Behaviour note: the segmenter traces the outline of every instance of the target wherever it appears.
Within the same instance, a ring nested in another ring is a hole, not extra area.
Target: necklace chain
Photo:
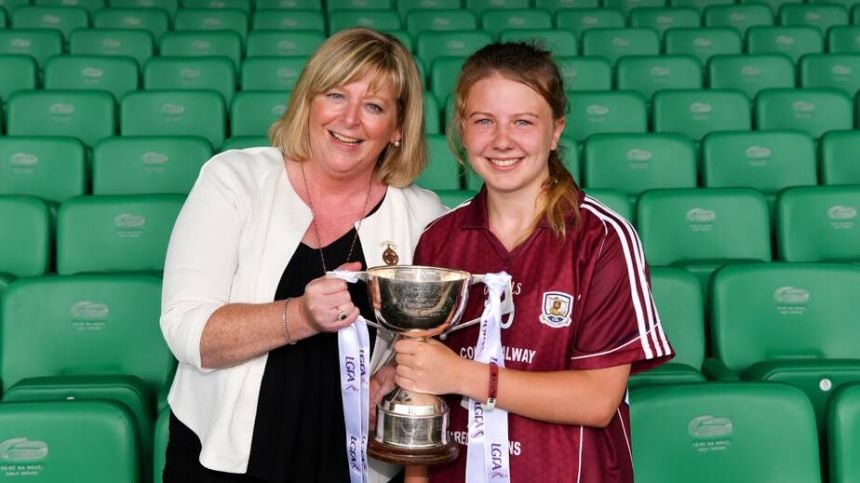
[[[304,167],[304,162],[299,162],[300,168],[309,207],[313,218],[312,224],[324,273],[328,272],[322,245],[322,240],[320,234],[315,210],[312,202]],[[353,253],[356,242],[358,237],[358,233],[367,210],[374,179],[371,176],[362,210],[359,214],[357,226],[355,228],[355,233],[352,239],[346,259],[344,263],[348,263]]]

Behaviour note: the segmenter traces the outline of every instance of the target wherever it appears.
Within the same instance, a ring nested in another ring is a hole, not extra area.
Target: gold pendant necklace
[[[317,220],[310,193],[304,169],[304,162],[299,162],[303,182],[307,197],[308,204],[313,218],[312,225],[316,239],[324,273],[328,272],[322,245],[322,240],[319,232]],[[359,214],[358,219],[357,226],[355,226],[355,233],[352,239],[346,259],[344,263],[348,263],[353,253],[356,242],[358,237],[358,233],[367,210],[373,183],[373,177],[371,176],[362,210]]]

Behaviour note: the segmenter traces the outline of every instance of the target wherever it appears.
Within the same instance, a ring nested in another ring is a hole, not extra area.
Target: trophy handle
[[[512,290],[512,283],[509,283],[505,289],[501,309],[503,314],[512,314],[514,309],[513,305]],[[480,317],[464,322],[449,326],[439,337],[441,340],[445,340],[450,333],[480,323],[481,318]],[[469,280],[468,286],[479,283],[483,283],[486,278],[486,274],[471,274]],[[463,303],[458,311],[458,316],[453,320],[458,320],[465,309],[466,303],[466,299],[464,296]],[[466,295],[468,292],[468,287],[466,287]]]

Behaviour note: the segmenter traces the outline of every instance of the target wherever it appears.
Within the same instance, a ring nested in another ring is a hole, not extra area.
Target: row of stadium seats
[[[568,92],[588,91],[631,90],[650,100],[657,91],[685,89],[728,89],[742,91],[751,101],[763,89],[790,88],[835,89],[853,98],[860,89],[860,54],[805,54],[796,65],[787,57],[777,54],[720,54],[712,56],[704,68],[693,56],[664,54],[624,56],[617,61],[615,68],[605,59],[598,57],[560,57],[556,58]],[[64,54],[48,57],[41,68],[33,57],[27,54],[0,54],[0,70],[9,73],[0,80],[0,100],[7,101],[15,92],[43,88],[47,90],[105,90],[118,99],[132,91],[143,89],[216,89],[229,103],[237,91],[270,91],[283,92],[292,90],[307,60],[306,56],[268,56],[247,58],[236,66],[225,56],[194,58],[182,56],[161,56],[145,59],[140,67],[128,56],[113,56]],[[427,63],[416,57],[419,66],[430,65],[430,69],[420,68],[425,87],[436,97],[436,102],[444,102],[450,94],[465,57],[447,55],[443,52],[425,48]]]
[[[239,92],[228,107],[219,92],[209,89],[153,89],[128,92],[118,103],[108,91],[40,90],[18,91],[7,101],[5,133],[10,136],[67,136],[76,138],[90,147],[100,140],[120,134],[124,136],[157,135],[183,135],[204,137],[213,146],[221,147],[228,136],[265,136],[270,125],[283,111],[287,93],[271,92]],[[570,109],[566,117],[566,135],[579,143],[598,133],[677,133],[699,142],[708,134],[724,131],[755,131],[792,130],[802,132],[817,139],[831,131],[851,130],[855,128],[855,118],[860,118],[860,95],[857,101],[843,93],[830,89],[786,89],[761,90],[752,105],[743,92],[720,89],[690,89],[662,90],[655,93],[650,105],[644,96],[632,91],[568,91]],[[424,94],[425,110],[425,133],[432,134],[444,133],[450,108],[441,109],[432,91]]]
[[[803,55],[815,53],[834,53],[855,54],[859,52],[860,25],[832,27],[825,35],[810,27],[774,26],[753,26],[743,35],[729,28],[701,28],[679,27],[667,29],[661,38],[659,31],[645,27],[604,28],[590,29],[580,34],[569,28],[507,28],[476,30],[452,29],[414,33],[398,30],[390,30],[416,54],[425,70],[440,55],[466,56],[481,46],[494,40],[511,41],[539,39],[558,57],[575,56],[603,57],[613,64],[622,56],[671,54],[695,56],[704,64],[709,57],[716,54],[783,54],[797,62]],[[250,31],[245,42],[240,34],[231,30],[183,31],[168,31],[157,37],[142,29],[76,29],[68,34],[65,43],[61,32],[51,29],[0,29],[0,53],[29,54],[42,66],[48,57],[64,53],[91,55],[121,55],[133,57],[140,63],[153,55],[194,57],[218,55],[229,57],[237,66],[243,58],[266,56],[306,56],[312,54],[326,37],[322,31],[271,29]]]
[[[737,481],[758,482],[761,475],[747,465],[758,459],[735,454],[752,452],[757,445],[720,448],[707,441],[733,440],[743,434],[762,433],[762,426],[746,427],[756,417],[744,417],[742,407],[749,409],[751,400],[744,397],[745,405],[735,405],[747,388],[780,394],[802,412],[773,410],[783,404],[771,399],[770,412],[779,414],[783,424],[800,424],[804,432],[791,431],[790,445],[817,463],[816,425],[824,441],[839,434],[856,436],[848,422],[832,412],[841,405],[841,395],[860,380],[860,361],[856,360],[855,342],[860,334],[853,320],[854,289],[860,284],[860,267],[848,265],[793,263],[750,263],[727,266],[716,273],[711,290],[708,329],[703,319],[702,300],[694,277],[682,269],[654,267],[652,275],[653,297],[678,355],[672,363],[632,378],[631,405],[637,470],[637,481],[684,482],[711,464],[693,465],[692,460],[714,451],[712,458],[724,458],[721,470],[750,476]],[[68,408],[90,399],[111,400],[114,424],[130,425],[121,447],[126,454],[117,460],[130,471],[151,469],[153,438],[156,475],[163,455],[164,420],[155,423],[157,413],[165,414],[164,395],[174,364],[157,327],[161,282],[156,276],[111,274],[35,276],[17,280],[0,293],[0,378],[4,384],[0,414],[11,411],[28,424],[14,426],[0,415],[0,442],[12,441],[4,448],[12,454],[2,464],[22,463],[30,451],[45,447],[24,442],[44,440],[31,433],[38,418],[23,418],[16,408],[37,407]],[[655,448],[670,449],[688,454],[666,469],[649,462]],[[832,453],[843,466],[831,476],[858,466],[850,451]],[[655,415],[653,393],[686,394],[671,404],[664,400]],[[94,445],[77,444],[91,451],[115,440],[96,430]],[[63,472],[59,452],[40,469]],[[803,483],[819,480],[808,478],[818,470],[815,463],[797,475]],[[694,481],[725,482],[726,473],[704,473],[710,477]],[[706,329],[711,340],[712,354],[705,353]],[[730,402],[722,410],[713,411],[715,401]],[[696,416],[718,418],[692,425]],[[696,401],[695,405],[681,411],[677,405]],[[43,421],[59,422],[40,412]],[[88,438],[76,432],[67,439]],[[834,434],[833,420],[843,429]],[[720,450],[736,456],[716,456]],[[735,432],[726,431],[726,424],[734,425]],[[56,449],[70,450],[58,441]],[[762,451],[774,454],[772,444]],[[47,481],[85,481],[58,478]],[[670,479],[666,472],[681,472]],[[37,404],[31,401],[64,401]],[[78,468],[69,461],[67,469]]]
[[[784,190],[777,199],[772,217],[765,197],[757,191],[745,188],[669,189],[644,191],[636,204],[635,223],[644,244],[646,257],[651,265],[683,267],[700,277],[703,289],[707,289],[709,275],[724,264],[740,261],[834,261],[860,263],[860,224],[857,217],[860,206],[860,188],[856,185],[823,187],[795,187]],[[6,273],[8,278],[34,276],[55,271],[60,274],[96,272],[139,271],[160,272],[172,226],[184,199],[182,195],[91,195],[70,198],[59,205],[54,226],[51,208],[39,198],[21,195],[0,195],[0,215],[9,222],[0,227],[0,273]],[[601,200],[599,190],[593,195]]]
[[[630,395],[632,446],[637,483],[687,483],[691,481],[706,483],[757,483],[774,480],[786,483],[853,483],[860,479],[860,464],[855,456],[860,447],[860,384],[847,385],[834,392],[827,409],[827,426],[820,436],[816,431],[809,403],[797,389],[779,384],[731,383],[710,383],[673,386],[654,386],[634,389]],[[151,463],[141,457],[138,434],[141,430],[126,407],[102,399],[70,401],[44,400],[0,403],[0,441],[4,442],[2,471],[9,476],[35,476],[46,482],[91,481],[119,481],[130,483],[150,480],[141,476],[151,471],[153,483],[160,483],[168,432],[168,410],[161,411],[152,433],[153,457]],[[830,479],[822,478],[821,466]]]
[[[796,131],[726,131],[704,137],[700,152],[688,138],[675,134],[595,134],[579,145],[571,139],[563,139],[564,161],[579,185],[588,190],[612,190],[620,193],[625,208],[616,208],[624,214],[630,214],[638,196],[646,190],[668,188],[751,187],[763,193],[771,206],[779,190],[795,186],[860,184],[860,165],[854,155],[860,147],[860,131],[833,131],[823,136],[818,147],[810,136]],[[91,152],[78,140],[66,137],[0,136],[0,194],[34,195],[53,202],[61,202],[73,196],[127,194],[187,194],[196,178],[199,167],[216,152],[205,139],[193,136],[139,136],[109,137],[97,142]],[[451,152],[445,135],[426,135],[431,160],[416,182],[422,187],[433,190],[479,190],[482,180],[469,169],[464,171]],[[225,149],[267,145],[264,136],[228,139]]]
[[[23,28],[47,28],[59,30],[67,37],[76,28],[130,28],[147,30],[157,38],[168,30],[232,30],[245,38],[249,30],[262,29],[312,30],[331,33],[353,25],[362,25],[384,30],[405,30],[412,34],[427,30],[482,29],[496,33],[505,29],[570,29],[579,35],[586,29],[609,27],[648,27],[661,33],[668,28],[688,27],[729,27],[743,34],[749,27],[778,25],[811,27],[823,34],[833,27],[860,23],[860,8],[833,4],[811,4],[795,3],[783,5],[776,13],[767,5],[759,4],[738,5],[712,5],[701,11],[692,7],[638,6],[627,11],[614,7],[579,9],[548,9],[530,6],[528,0],[467,0],[467,7],[461,7],[458,1],[438,2],[434,8],[406,8],[400,12],[390,7],[388,0],[363,1],[361,8],[337,8],[327,11],[316,9],[258,9],[251,13],[247,9],[229,8],[215,9],[193,5],[181,8],[171,15],[168,10],[159,8],[104,7],[96,4],[89,7],[64,4],[59,6],[43,4],[16,6],[8,11],[0,7],[0,27]]]

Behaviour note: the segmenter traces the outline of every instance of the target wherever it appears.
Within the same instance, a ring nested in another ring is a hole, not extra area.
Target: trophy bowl
[[[421,340],[440,334],[458,324],[464,310],[472,277],[468,272],[424,266],[379,266],[367,270],[367,283],[370,300],[377,322],[385,328],[407,338]],[[447,430],[449,410],[445,401],[437,396],[397,388],[382,399],[377,408],[377,422],[375,435],[370,438],[368,452],[377,459],[400,464],[431,465],[455,460],[459,452],[456,443],[449,438]]]

